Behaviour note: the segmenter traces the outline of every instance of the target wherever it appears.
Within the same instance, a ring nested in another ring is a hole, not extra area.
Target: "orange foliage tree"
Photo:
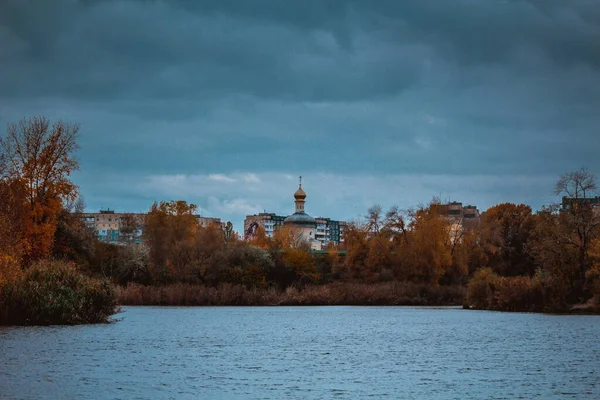
[[[591,241],[590,248],[591,267],[587,270],[586,275],[586,281],[587,287],[591,294],[595,296],[598,303],[600,303],[600,238],[596,238]]]
[[[445,216],[443,206],[436,202],[432,202],[428,207],[422,207],[411,213],[411,218],[407,240],[399,241],[399,245],[395,249],[401,256],[399,262],[395,266],[395,276],[401,280],[410,280],[425,283],[437,284],[452,264],[452,257],[451,224]]]
[[[188,271],[187,279],[193,281],[210,282],[211,280],[215,282],[220,280],[227,281],[231,278],[227,273],[223,273],[228,269],[224,261],[225,257],[224,253],[225,247],[228,242],[225,237],[225,233],[218,224],[212,224],[206,227],[200,227],[194,236],[189,249],[190,255],[184,262],[188,263]],[[234,244],[230,240],[229,244]]]
[[[26,223],[25,219],[27,212],[23,186],[15,182],[0,180],[0,285],[5,282],[15,280],[20,274],[21,257],[28,251],[27,243],[22,234],[22,228]]]
[[[531,207],[523,204],[503,203],[489,208],[482,216],[482,244],[488,260],[488,265],[497,273],[504,276],[533,275],[534,271],[534,264],[527,250],[527,243],[534,228],[534,220]]]
[[[296,229],[292,228],[288,226],[282,226],[275,230],[273,237],[269,242],[272,249],[277,249],[281,250],[285,249],[302,247],[303,241],[301,233]]]
[[[362,280],[364,273],[366,261],[369,254],[369,234],[364,224],[356,222],[347,225],[347,226],[344,232],[344,246],[346,249],[346,254],[343,265],[341,267],[341,273],[344,280]]]
[[[555,186],[555,195],[563,195],[563,207],[560,213],[561,222],[566,229],[561,230],[556,237],[561,244],[569,245],[576,248],[578,255],[577,259],[581,282],[585,281],[585,276],[590,264],[589,250],[593,241],[600,236],[600,213],[590,198],[598,192],[597,177],[585,168],[566,173],[560,176]]]
[[[3,182],[13,188],[21,186],[16,192],[22,193],[26,208],[19,210],[25,213],[21,218],[22,224],[19,230],[27,247],[23,257],[26,263],[36,259],[44,258],[51,255],[59,214],[65,201],[74,200],[77,195],[77,187],[70,180],[71,173],[78,168],[78,162],[74,155],[77,148],[78,126],[60,121],[51,124],[49,120],[43,117],[27,118],[15,124],[8,124],[6,137],[0,140],[0,170]]]
[[[319,278],[314,259],[309,248],[286,248],[284,250],[283,259],[284,263],[292,269],[295,274],[298,281],[303,284],[316,282]]]
[[[262,226],[258,226],[255,233],[251,238],[250,243],[254,246],[264,249],[268,249],[271,245],[271,243],[270,238],[266,235],[266,231],[265,230]]]
[[[189,259],[196,236],[200,228],[198,221],[194,214],[198,206],[180,200],[167,202],[154,203],[145,219],[143,236],[150,249],[149,254],[150,269],[153,279],[160,282],[167,282],[177,278],[184,280],[189,274]]]
[[[310,248],[303,242],[301,232],[288,226],[282,226],[275,231],[273,237],[269,242],[271,253],[279,255],[274,257],[280,260],[287,269],[295,276],[296,280],[302,283],[311,283],[317,281],[319,277],[313,256],[311,254]]]

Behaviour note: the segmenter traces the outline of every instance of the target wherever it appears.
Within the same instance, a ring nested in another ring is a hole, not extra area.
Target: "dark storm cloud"
[[[401,88],[409,84],[418,72],[419,63],[400,53],[373,53],[377,59],[366,62],[361,56],[340,48],[330,31],[308,31],[283,24],[279,21],[206,11],[192,12],[179,7],[174,3],[152,2],[96,2],[76,5],[59,18],[43,18],[54,10],[40,10],[30,15],[23,12],[23,8],[32,8],[25,3],[4,11],[9,36],[21,42],[4,61],[14,78],[3,82],[3,93],[14,96],[38,94],[90,98],[117,96],[127,98],[142,96],[157,98],[212,96],[233,93],[243,93],[262,97],[303,98],[355,98]],[[30,76],[42,73],[52,75],[55,79],[40,84],[29,80]],[[388,71],[384,62],[397,65],[394,71]]]
[[[3,43],[9,42],[1,59],[11,75],[1,81],[4,96],[33,95],[56,95],[85,98],[150,96],[156,98],[212,96],[230,93],[243,93],[258,96],[313,100],[363,99],[375,96],[395,95],[411,85],[426,83],[431,77],[431,63],[457,64],[459,69],[480,65],[506,65],[518,71],[528,67],[526,62],[516,60],[521,52],[535,51],[557,66],[588,65],[595,68],[600,64],[600,52],[595,51],[599,38],[597,9],[591,3],[537,2],[466,1],[459,2],[427,1],[284,2],[278,1],[176,2],[126,1],[52,2],[7,0],[2,6]],[[469,75],[458,83],[477,84],[477,77]],[[44,83],[31,79],[37,75],[53,76]],[[468,71],[459,71],[456,77],[460,78]]]
[[[597,1],[408,0],[288,1],[273,0],[235,1],[41,1],[5,0],[0,3],[0,123],[39,113],[82,123],[82,187],[95,185],[94,197],[125,195],[125,187],[95,184],[92,176],[130,174],[133,181],[143,176],[248,172],[296,173],[302,171],[337,175],[402,174],[461,176],[456,182],[463,185],[469,175],[542,177],[550,176],[585,165],[600,172],[598,129],[600,125],[600,8]],[[498,198],[521,191],[498,184]],[[532,193],[520,193],[524,199],[536,198]]]

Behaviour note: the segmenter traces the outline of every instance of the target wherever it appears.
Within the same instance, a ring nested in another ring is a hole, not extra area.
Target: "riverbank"
[[[290,287],[283,291],[272,289],[249,289],[242,285],[225,284],[214,287],[186,284],[175,284],[163,286],[147,286],[135,284],[116,287],[117,301],[120,305],[222,306],[279,306],[322,305],[401,305],[424,306],[455,306],[464,304],[465,288],[461,286],[436,286],[392,282],[372,284],[350,283],[338,283],[300,288]]]

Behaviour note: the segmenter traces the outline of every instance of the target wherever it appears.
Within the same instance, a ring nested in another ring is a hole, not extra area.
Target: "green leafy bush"
[[[4,284],[0,289],[0,324],[9,325],[35,325],[76,324],[106,322],[110,316],[117,311],[116,296],[112,287],[108,281],[102,281],[85,276],[76,269],[74,264],[54,261],[42,261],[26,270],[23,278],[11,283]]]

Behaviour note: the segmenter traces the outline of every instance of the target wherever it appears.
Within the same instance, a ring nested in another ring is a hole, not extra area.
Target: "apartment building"
[[[463,202],[451,202],[444,205],[443,206],[449,219],[459,224],[463,227],[471,226],[475,226],[479,224],[480,220],[480,213],[476,206],[470,205],[463,206]]]
[[[259,228],[263,229],[267,237],[272,238],[276,230],[283,226],[287,226],[301,233],[304,241],[310,244],[311,248],[317,250],[325,248],[328,244],[332,242],[337,245],[343,241],[343,234],[346,227],[346,223],[342,221],[338,221],[322,217],[313,218],[305,212],[306,193],[303,191],[301,181],[300,186],[294,194],[295,211],[293,215],[283,216],[272,213],[262,213],[246,216],[244,223],[244,240],[252,240],[255,236]]]
[[[450,237],[453,242],[456,240],[460,241],[463,233],[465,229],[472,228],[478,226],[480,222],[480,213],[476,206],[469,205],[463,206],[463,203],[459,202],[449,202],[451,203],[443,204],[442,206],[450,223],[450,229],[449,233]]]
[[[256,233],[259,227],[265,231],[266,236],[272,238],[276,229],[279,227],[284,225],[285,216],[280,216],[273,213],[268,213],[264,212],[259,214],[246,216],[244,223],[244,240],[251,240]]]
[[[113,210],[101,210],[97,213],[83,213],[78,216],[86,223],[87,227],[95,231],[100,241],[110,243],[118,243],[122,241],[121,230],[125,222],[126,215],[131,215],[134,219],[126,222],[134,225],[137,229],[133,233],[133,241],[137,243],[141,242],[143,222],[145,214],[135,213],[136,214],[117,213]]]
[[[266,237],[272,238],[276,230],[283,225],[287,216],[283,216],[267,212],[254,215],[247,215],[244,222],[244,240],[251,240],[256,233],[259,227],[264,229]],[[343,234],[347,224],[343,221],[339,221],[328,218],[320,217],[315,217],[316,225],[313,237],[321,243],[321,248],[325,248],[332,241],[336,246],[343,241]]]
[[[600,207],[600,196],[593,197],[579,198],[574,198],[563,196],[562,199],[562,210],[565,211],[571,210],[576,204],[588,206],[595,209]]]
[[[121,243],[128,242],[141,243],[142,239],[144,222],[146,213],[117,213],[113,210],[107,210],[101,210],[97,213],[83,213],[79,214],[80,218],[84,221],[87,227],[95,231],[99,240],[103,242],[112,243]],[[212,218],[196,215],[199,225],[205,227],[216,223],[222,227],[224,226],[220,218]],[[123,228],[133,233],[126,238],[122,232]]]
[[[344,221],[338,221],[328,218],[320,217],[316,218],[316,229],[315,238],[322,244],[322,248],[326,247],[332,241],[336,246],[343,241],[343,234],[345,229],[347,225]]]

